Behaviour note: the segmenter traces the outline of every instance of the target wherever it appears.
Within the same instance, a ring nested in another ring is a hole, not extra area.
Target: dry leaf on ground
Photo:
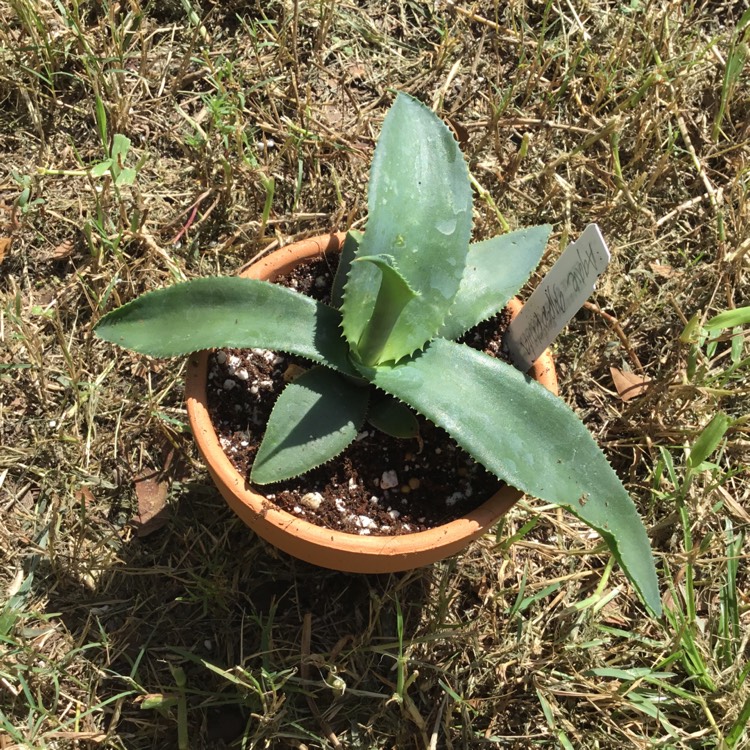
[[[610,371],[614,385],[621,399],[626,402],[631,400],[636,397],[642,395],[647,389],[650,382],[650,378],[632,372],[624,371],[610,366]]]
[[[461,149],[465,149],[469,142],[470,135],[468,130],[464,125],[454,118],[449,117],[447,120],[449,126],[460,145]]]
[[[671,278],[682,273],[670,265],[666,265],[653,262],[649,264],[652,271],[656,276],[660,276],[664,278]]]
[[[52,258],[55,260],[63,260],[69,257],[72,253],[74,248],[74,244],[72,240],[66,239],[55,247],[52,253]]]
[[[721,496],[728,511],[732,515],[741,523],[750,524],[750,514],[723,486],[719,486],[715,489]]]
[[[162,362],[152,360],[148,360],[139,355],[131,355],[130,373],[134,376],[146,380],[150,373],[157,374],[163,370],[166,365]]]
[[[12,237],[0,237],[0,263],[4,262],[5,256],[9,253],[12,242]]]
[[[95,497],[89,488],[85,486],[81,486],[74,494],[75,500],[83,506],[94,506],[96,501]]]
[[[169,519],[167,504],[168,488],[168,481],[159,478],[162,476],[161,472],[150,470],[144,470],[133,479],[138,506],[138,513],[132,520],[137,536],[144,537],[163,527]]]
[[[352,80],[365,80],[367,76],[367,69],[362,65],[358,63],[353,63],[346,67],[346,71]]]

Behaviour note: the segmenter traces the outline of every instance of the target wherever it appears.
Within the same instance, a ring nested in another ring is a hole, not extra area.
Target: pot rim
[[[190,355],[186,383],[187,410],[194,437],[212,475],[226,499],[236,512],[263,537],[283,548],[275,538],[280,534],[288,534],[304,540],[313,547],[326,548],[335,558],[335,552],[363,555],[368,559],[385,555],[400,558],[406,555],[447,550],[444,554],[432,555],[428,563],[456,552],[490,527],[520,499],[522,492],[506,484],[475,510],[438,527],[396,536],[374,536],[353,534],[321,527],[281,509],[246,481],[233,466],[220,444],[209,415],[206,396],[209,350]],[[340,251],[346,233],[330,233],[292,243],[255,262],[240,274],[244,277],[272,280],[290,270],[301,261],[320,257],[327,252]],[[557,378],[551,354],[547,349],[531,368],[530,374],[557,396]],[[514,316],[523,305],[517,298],[508,302]],[[325,564],[306,555],[298,555],[310,561]],[[234,503],[224,490],[223,486],[234,496]],[[337,565],[342,570],[354,568]]]

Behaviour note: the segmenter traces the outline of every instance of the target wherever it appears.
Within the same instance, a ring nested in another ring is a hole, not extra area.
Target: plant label
[[[514,364],[525,373],[581,307],[593,291],[597,279],[605,270],[611,256],[597,224],[589,224],[577,240],[568,246],[543,279],[509,327],[505,338]]]

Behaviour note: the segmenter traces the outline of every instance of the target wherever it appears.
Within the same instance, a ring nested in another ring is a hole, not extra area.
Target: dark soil
[[[448,522],[478,507],[498,489],[499,481],[471,458],[441,429],[420,417],[420,438],[406,440],[389,437],[365,423],[355,442],[336,458],[302,476],[262,487],[263,494],[283,509],[318,525],[351,533],[379,535],[394,535],[428,529]],[[292,356],[264,350],[226,350],[215,351],[209,359],[208,407],[221,444],[237,470],[247,479],[274,403],[287,382],[295,378],[310,363]],[[324,302],[329,296],[337,259],[326,258],[297,267],[292,273],[276,281]],[[508,361],[502,345],[502,337],[510,318],[505,310],[467,333],[462,342]]]

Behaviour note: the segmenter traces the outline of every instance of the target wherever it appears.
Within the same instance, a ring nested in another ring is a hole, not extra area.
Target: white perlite
[[[380,482],[380,487],[385,490],[397,487],[399,483],[397,474],[395,470],[392,470],[383,472]]]
[[[456,504],[460,500],[464,498],[463,493],[459,492],[455,492],[447,497],[445,501],[446,506],[450,507]]]
[[[354,521],[360,528],[365,529],[372,529],[377,528],[377,523],[373,519],[368,516],[364,515],[354,516]]]
[[[323,496],[318,492],[309,492],[302,496],[300,503],[313,510],[318,510],[323,501]]]

